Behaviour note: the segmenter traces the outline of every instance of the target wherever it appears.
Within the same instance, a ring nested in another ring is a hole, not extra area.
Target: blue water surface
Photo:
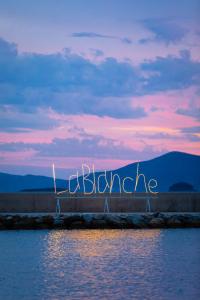
[[[151,299],[200,299],[200,229],[167,229],[163,230],[80,230],[64,231],[54,230],[0,231],[0,300],[29,300],[42,299],[46,300],[73,299]]]

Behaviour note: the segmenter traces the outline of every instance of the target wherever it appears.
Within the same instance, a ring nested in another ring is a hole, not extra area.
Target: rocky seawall
[[[200,213],[160,213],[155,213],[68,213],[59,215],[51,214],[0,214],[0,230],[31,229],[123,229],[168,228],[173,228],[200,227]]]

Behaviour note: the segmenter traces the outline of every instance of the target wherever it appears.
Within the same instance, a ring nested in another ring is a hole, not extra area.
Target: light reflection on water
[[[151,254],[152,248],[156,246],[156,242],[159,240],[158,237],[160,233],[160,230],[133,231],[135,233],[131,235],[129,231],[117,230],[78,230],[76,231],[72,231],[67,233],[67,237],[70,239],[70,248],[73,248],[74,253],[81,256],[82,258],[87,257],[88,260],[90,256],[91,257],[102,256],[106,255],[109,256],[115,255],[119,255],[118,251],[122,251],[117,246],[119,240],[124,241],[124,247],[128,247],[128,249],[123,248],[123,251],[127,250],[133,255],[146,256]],[[50,258],[55,258],[62,257],[66,255],[66,250],[69,246],[68,242],[66,240],[66,231],[53,231],[48,235],[47,246],[47,251]],[[140,247],[135,247],[134,245],[138,239]],[[144,243],[148,242],[148,247],[145,247]],[[129,239],[129,244],[126,243],[127,238]]]
[[[200,229],[179,229],[177,230],[83,230],[61,231],[0,231],[0,300],[43,299],[57,300],[62,299],[155,299],[200,299]]]

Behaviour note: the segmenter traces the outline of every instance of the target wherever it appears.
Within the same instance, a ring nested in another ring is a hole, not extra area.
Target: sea
[[[181,229],[109,230],[10,230],[0,231],[0,300],[34,300],[38,299],[51,300],[92,299],[96,300],[107,299],[111,300],[136,299],[172,300],[177,299],[185,300],[200,299],[200,229]]]

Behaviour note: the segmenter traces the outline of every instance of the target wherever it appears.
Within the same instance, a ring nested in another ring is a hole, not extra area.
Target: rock
[[[90,225],[90,228],[97,229],[104,229],[108,228],[108,222],[107,224],[106,220],[102,219],[93,219]]]
[[[69,229],[86,229],[87,228],[86,224],[83,220],[81,221],[75,221],[70,224]]]
[[[27,216],[25,217],[21,217],[21,219],[16,220],[13,225],[15,229],[35,229],[37,226],[36,222],[34,217],[31,217]]]
[[[82,216],[79,214],[70,214],[68,215],[64,215],[63,219],[64,221],[64,226],[65,228],[69,228],[73,222],[79,222],[77,221],[82,222],[83,220],[83,216]]]
[[[3,219],[3,225],[4,225],[6,229],[13,229],[14,227],[14,220],[13,216],[5,216]]]
[[[184,225],[181,221],[177,216],[173,216],[173,217],[168,218],[166,224],[167,224],[167,228],[168,227],[176,228],[183,227],[183,225]]]
[[[0,215],[0,230],[7,229],[54,229],[77,229],[94,228],[98,229],[111,228],[116,228],[120,229],[125,228],[160,228],[167,227],[171,228],[188,227],[200,227],[200,213],[139,213],[135,214],[135,213],[128,214],[124,213],[118,214],[110,213],[112,214],[107,213],[103,214],[104,213],[87,213],[83,214],[79,213],[71,213],[63,215],[56,216],[50,215],[43,215],[39,214],[38,216],[20,214],[16,215]]]
[[[54,227],[58,229],[63,227],[64,223],[64,219],[60,216],[56,216],[54,219],[53,226],[54,224]]]
[[[188,215],[187,224],[191,227],[200,227],[200,216],[194,215],[190,215],[189,217]]]
[[[54,220],[53,216],[38,216],[35,221],[36,223],[36,227],[40,229],[49,229],[54,228]]]
[[[93,219],[93,218],[92,214],[84,214],[83,217],[84,221],[87,227],[88,226],[89,227]]]
[[[42,223],[48,226],[49,228],[53,227],[54,221],[54,220],[53,216],[43,216],[42,219]]]
[[[154,214],[153,212],[153,217],[156,218],[160,217],[160,212],[155,212]]]
[[[87,222],[91,222],[92,218],[93,220],[93,215],[91,214],[84,214],[83,217],[86,223]]]
[[[5,227],[2,221],[0,219],[0,230],[5,229]]]
[[[122,215],[122,217],[119,215],[107,214],[105,217],[105,218],[107,225],[108,228],[119,228],[119,229],[123,228],[127,228],[128,226],[127,218],[125,219]]]
[[[96,220],[104,220],[107,214],[98,213],[94,213],[93,215],[93,219]]]
[[[149,223],[150,227],[155,228],[161,228],[165,227],[165,220],[163,218],[159,217],[155,218],[155,217],[151,219]]]
[[[128,217],[129,221],[130,221],[133,228],[145,228],[147,227],[147,223],[144,217],[143,216],[138,214],[139,215],[133,215]]]

